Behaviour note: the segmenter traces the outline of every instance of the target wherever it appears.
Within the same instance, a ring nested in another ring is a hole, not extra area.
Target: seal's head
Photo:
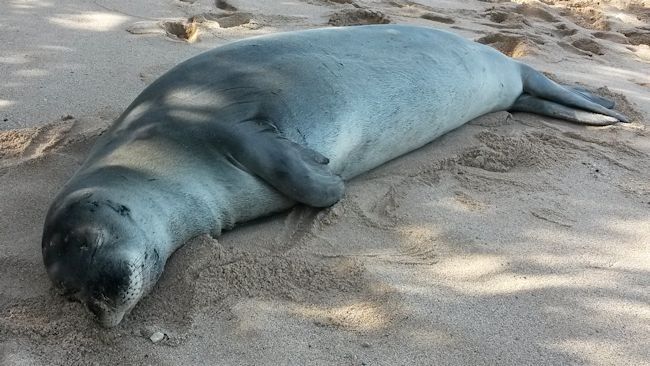
[[[130,210],[127,206],[87,191],[65,196],[58,204],[53,205],[48,213],[43,233],[42,246],[44,262],[50,279],[67,295],[84,303],[103,327],[111,327],[119,324],[124,317],[155,283],[162,270],[158,253],[155,249],[148,250],[147,238],[132,219]]]

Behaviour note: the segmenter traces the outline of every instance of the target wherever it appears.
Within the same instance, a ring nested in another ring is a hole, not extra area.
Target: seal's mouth
[[[64,296],[69,301],[77,302],[85,305],[87,310],[94,315],[94,320],[103,327],[108,328],[117,326],[129,312],[132,309],[125,306],[121,308],[115,308],[105,301],[93,299],[89,299],[85,296],[83,291],[77,290],[64,289],[60,286],[57,286],[61,296]]]
[[[107,305],[102,302],[93,300],[86,301],[86,306],[90,312],[91,312],[95,315],[95,319],[102,327],[109,328],[117,326],[123,319],[127,311],[124,310],[114,309]]]

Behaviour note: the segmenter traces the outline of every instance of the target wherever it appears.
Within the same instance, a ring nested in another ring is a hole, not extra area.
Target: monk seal
[[[613,110],[613,103],[582,90],[562,87],[528,66],[511,59],[493,49],[444,31],[407,25],[378,25],[343,28],[330,28],[268,35],[230,43],[192,58],[175,67],[148,86],[98,140],[86,160],[53,201],[46,218],[42,240],[43,259],[50,279],[58,286],[85,303],[103,327],[116,326],[158,280],[170,255],[188,239],[204,233],[216,235],[240,222],[287,209],[297,203],[323,208],[336,203],[344,193],[344,181],[415,149],[483,114],[499,110],[526,111],[588,124],[604,125],[628,119]]]

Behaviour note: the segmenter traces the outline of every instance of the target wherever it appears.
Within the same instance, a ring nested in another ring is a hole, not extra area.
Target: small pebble
[[[156,343],[164,339],[164,333],[160,332],[155,332],[150,336],[150,340],[154,343]]]

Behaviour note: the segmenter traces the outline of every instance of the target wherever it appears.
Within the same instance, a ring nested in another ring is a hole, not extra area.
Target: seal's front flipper
[[[578,108],[589,112],[601,114],[615,118],[619,121],[624,122],[629,122],[628,118],[621,114],[587,98],[581,92],[577,92],[564,87],[556,83],[531,67],[520,63],[524,93],[569,107]]]
[[[332,173],[328,167],[329,159],[311,149],[293,142],[281,136],[273,125],[263,121],[248,120],[228,127],[229,138],[222,140],[233,158],[278,190],[289,197],[299,202],[316,207],[325,207],[330,206],[342,198],[344,191],[344,183],[341,177]]]
[[[584,124],[600,126],[610,125],[619,122],[616,118],[600,114],[588,112],[570,107],[526,94],[522,94],[509,109],[511,111],[528,112]]]

